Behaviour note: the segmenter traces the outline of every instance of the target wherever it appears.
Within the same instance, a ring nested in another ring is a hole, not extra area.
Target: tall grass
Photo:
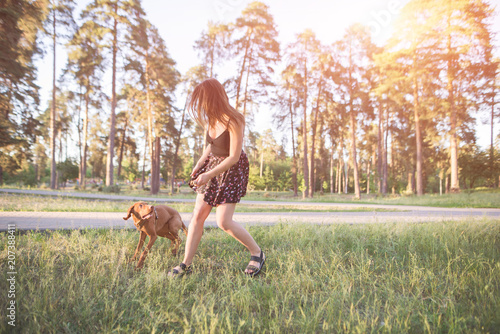
[[[164,332],[241,333],[393,332],[397,333],[444,332],[497,332],[500,327],[500,221],[486,221],[481,222],[310,226],[305,224],[281,224],[269,227],[249,227],[250,231],[269,257],[263,274],[253,279],[246,277],[242,272],[250,256],[234,239],[218,229],[206,230],[196,257],[193,274],[178,280],[169,280],[166,275],[168,270],[180,262],[168,252],[169,242],[160,238],[154,246],[143,270],[137,273],[127,261],[132,254],[139,235],[129,230],[81,230],[44,233],[28,232],[17,237],[18,249],[17,257],[18,325],[14,331],[25,333],[85,333],[89,332],[140,333]],[[6,234],[0,234],[0,298],[4,306],[6,286]],[[0,310],[0,333],[10,329],[4,320],[6,311],[3,306]]]
[[[303,199],[301,195],[294,197],[292,192],[281,192],[249,191],[243,199],[245,201],[277,201],[296,202],[302,204],[306,204],[310,202],[354,203],[361,204],[412,205],[438,207],[479,208],[500,208],[500,189],[480,189],[476,190],[465,190],[457,194],[426,194],[422,196],[410,195],[389,195],[383,196],[376,194],[361,194],[361,200],[354,199],[354,194],[334,194],[326,193],[324,194],[316,193],[313,198]],[[159,203],[165,200],[172,199],[177,199],[194,200],[195,194],[188,186],[183,186],[180,193],[176,193],[171,195],[165,192],[155,195],[150,195],[148,192],[135,190],[123,190],[120,195],[136,198],[141,198],[145,197],[152,198]],[[57,196],[60,192],[55,190],[53,193]],[[96,193],[96,191],[89,191],[85,193]],[[113,194],[105,194],[112,198]],[[0,204],[2,199],[2,194],[0,194]],[[79,193],[83,191],[76,191]]]
[[[421,196],[411,195],[388,195],[384,196],[376,194],[361,194],[361,200],[354,199],[354,194],[317,194],[312,198],[304,199],[300,196],[295,198],[291,192],[250,192],[245,198],[245,200],[289,201],[291,202],[295,201],[303,203],[312,202],[354,203],[361,204],[408,205],[440,207],[475,208],[500,208],[500,190],[496,189],[495,190],[465,191],[455,194],[426,194]]]
[[[4,211],[31,212],[127,212],[133,201],[115,200],[111,200],[79,199],[60,196],[20,195],[4,194],[0,193],[0,212]],[[389,209],[362,207],[332,207],[310,204],[274,205],[270,202],[262,205],[252,204],[238,204],[237,208],[237,212],[324,212],[369,211],[369,212],[398,211],[393,209]],[[169,206],[181,212],[192,212],[194,208],[194,203],[168,203]],[[148,203],[152,205],[161,205],[166,203],[160,199],[160,200]]]

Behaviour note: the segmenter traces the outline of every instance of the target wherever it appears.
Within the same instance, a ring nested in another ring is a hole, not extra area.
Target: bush
[[[120,186],[118,185],[113,185],[109,186],[100,186],[98,187],[98,191],[106,193],[120,193]]]

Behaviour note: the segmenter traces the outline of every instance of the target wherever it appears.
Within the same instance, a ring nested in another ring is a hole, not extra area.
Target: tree
[[[436,47],[436,40],[428,34],[435,22],[430,14],[433,3],[426,1],[412,2],[405,6],[398,20],[397,32],[388,43],[385,52],[376,57],[379,68],[383,71],[390,73],[385,79],[385,92],[395,92],[395,87],[399,89],[400,99],[404,100],[406,96],[411,97],[411,102],[413,106],[413,120],[415,136],[416,158],[416,189],[417,195],[423,195],[424,191],[423,168],[423,136],[421,118],[426,117],[423,98],[424,90],[431,91],[439,90],[431,80],[439,75],[435,66],[433,51]],[[412,192],[412,186],[408,189]]]
[[[297,81],[299,78],[294,65],[289,65],[281,72],[281,83],[278,87],[275,98],[271,100],[272,105],[277,107],[276,111],[274,114],[274,119],[278,128],[291,134],[292,156],[292,169],[291,167],[292,184],[294,196],[298,196],[297,171],[297,161],[295,133],[295,119],[297,115],[296,109],[299,107],[299,84]]]
[[[95,28],[101,30],[102,34],[100,34],[101,39],[100,42],[101,47],[110,51],[111,55],[111,109],[109,121],[110,125],[107,149],[106,172],[106,186],[110,186],[114,184],[114,166],[113,162],[115,146],[116,128],[116,109],[117,103],[116,88],[119,45],[122,43],[119,35],[120,31],[125,30],[131,26],[130,17],[138,12],[143,13],[139,0],[95,0],[83,11],[82,18],[87,22],[92,20],[95,24]]]
[[[184,91],[186,95],[186,98],[182,114],[178,132],[175,141],[175,151],[173,157],[172,167],[171,188],[171,192],[174,193],[174,186],[177,169],[178,154],[179,152],[183,130],[186,124],[185,119],[186,110],[189,102],[189,98],[191,94],[195,87],[199,84],[205,79],[207,74],[205,66],[201,65],[190,68],[184,77],[181,81],[184,85]]]
[[[370,39],[367,29],[360,25],[352,25],[347,30],[343,38],[335,46],[339,51],[337,60],[341,67],[337,81],[338,91],[337,95],[341,97],[342,102],[347,108],[350,121],[351,145],[351,160],[353,169],[355,198],[360,199],[359,175],[357,160],[356,135],[357,127],[357,117],[365,110],[369,100],[368,92],[366,88],[367,82],[368,67],[371,66],[373,52],[375,48]]]
[[[289,65],[294,65],[297,69],[297,74],[299,78],[300,85],[298,89],[301,93],[300,99],[302,104],[303,117],[302,122],[303,165],[304,183],[304,189],[303,196],[304,198],[309,196],[309,188],[310,184],[308,160],[308,149],[309,149],[307,141],[308,133],[307,119],[308,109],[308,89],[311,84],[309,76],[309,72],[312,66],[312,62],[319,48],[319,42],[316,38],[315,34],[309,29],[307,29],[302,33],[297,35],[297,41],[288,47],[289,52],[287,56],[289,60]]]
[[[246,116],[248,102],[255,101],[258,97],[267,95],[267,89],[273,85],[270,75],[275,73],[271,66],[277,63],[280,58],[279,53],[279,44],[276,38],[278,34],[273,18],[269,12],[269,7],[263,3],[259,2],[252,2],[242,12],[241,17],[237,18],[233,28],[236,38],[232,43],[235,49],[235,56],[239,56],[238,75],[236,79],[236,101],[235,108],[239,109],[242,102],[242,113]],[[246,76],[245,82],[243,87],[242,80]]]
[[[500,110],[498,107],[499,102],[498,95],[500,91],[500,59],[491,60],[491,55],[488,55],[490,64],[487,75],[488,75],[487,85],[484,96],[485,101],[484,105],[489,116],[490,122],[490,145],[489,166],[492,179],[492,186],[496,187],[500,186],[497,174],[498,172],[495,167],[494,130],[495,119],[500,116]]]
[[[71,31],[75,24],[73,17],[73,12],[75,4],[74,0],[49,0],[47,20],[45,22],[45,33],[50,36],[52,40],[53,70],[52,103],[50,117],[50,139],[51,161],[51,189],[56,189],[56,158],[55,154],[56,148],[56,140],[57,134],[55,129],[57,116],[56,107],[57,102],[56,98],[57,94],[56,75],[56,49],[58,37],[68,38],[71,33],[68,34],[68,30]],[[64,28],[61,34],[59,28]]]
[[[204,66],[209,78],[216,77],[218,76],[214,72],[214,65],[218,63],[229,55],[227,50],[228,44],[228,40],[230,36],[230,30],[228,25],[222,24],[216,24],[210,21],[208,23],[207,31],[203,31],[199,40],[195,41],[195,45],[194,47],[199,53],[202,60],[202,66]]]
[[[327,104],[325,97],[328,91],[327,82],[327,77],[331,76],[332,57],[328,50],[318,44],[315,57],[312,66],[311,71],[312,87],[317,87],[317,92],[315,100],[316,104],[312,111],[311,120],[312,135],[311,138],[311,148],[309,178],[311,184],[308,196],[312,198],[315,191],[315,170],[316,148],[316,137],[318,126],[318,117],[320,113],[321,103],[325,108]]]
[[[147,122],[149,151],[151,155],[151,193],[156,195],[159,191],[160,181],[160,162],[161,138],[169,132],[174,135],[175,130],[173,116],[173,93],[179,80],[179,74],[175,68],[175,62],[170,58],[163,40],[160,36],[158,30],[148,21],[142,17],[143,13],[138,11],[135,19],[137,23],[129,31],[134,56],[127,59],[127,69],[136,73],[139,81],[144,88],[146,99]]]
[[[33,114],[37,108],[39,103],[38,87],[35,82],[36,76],[36,69],[33,64],[33,59],[41,53],[37,37],[42,28],[48,3],[44,1],[8,0],[0,2],[0,184],[3,184],[3,172],[12,173],[21,167],[23,157],[29,158],[29,148],[36,140],[36,120]]]
[[[97,108],[101,108],[101,94],[100,77],[104,70],[104,59],[100,49],[99,41],[102,39],[103,30],[98,27],[94,21],[87,21],[82,24],[75,33],[68,45],[70,51],[68,55],[68,71],[72,74],[83,91],[83,97],[85,108],[82,127],[78,126],[79,136],[81,135],[80,141],[80,160],[79,177],[82,190],[86,187],[87,162],[88,152],[89,112],[91,105]]]
[[[491,34],[489,30],[488,21],[494,11],[485,1],[459,0],[454,1],[440,0],[433,6],[434,14],[438,19],[433,31],[435,38],[439,41],[439,46],[436,52],[439,58],[438,66],[442,69],[441,78],[443,85],[443,93],[445,101],[445,113],[443,118],[449,127],[450,149],[450,159],[451,179],[450,190],[457,193],[460,189],[459,185],[458,144],[459,134],[462,128],[467,125],[468,117],[471,122],[468,113],[477,107],[474,100],[479,100],[477,96],[479,91],[474,89],[475,83],[484,81],[487,65],[487,55],[491,45]]]

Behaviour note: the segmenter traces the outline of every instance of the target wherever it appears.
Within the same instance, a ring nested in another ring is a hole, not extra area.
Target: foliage
[[[244,146],[251,164],[250,188],[255,190],[290,189],[297,195],[300,188],[304,196],[312,197],[316,191],[349,189],[359,198],[366,189],[370,174],[370,192],[420,194],[425,192],[458,191],[459,187],[498,186],[500,172],[493,143],[487,156],[473,148],[476,134],[472,130],[479,112],[488,114],[492,130],[498,117],[498,59],[494,59],[493,38],[490,22],[493,18],[493,7],[485,0],[429,1],[411,0],[402,8],[392,37],[381,47],[374,46],[365,26],[354,24],[347,28],[341,39],[326,46],[310,28],[298,33],[293,43],[281,47],[271,7],[261,2],[251,2],[231,23],[210,22],[193,45],[200,56],[200,63],[181,75],[159,30],[149,20],[139,0],[92,1],[84,8],[77,22],[73,22],[73,0],[9,0],[0,4],[0,113],[0,182],[16,182],[20,174],[31,175],[27,182],[34,185],[46,178],[45,167],[71,158],[79,163],[79,178],[84,182],[86,176],[105,179],[110,186],[114,177],[134,181],[144,175],[151,175],[151,192],[158,193],[160,173],[165,179],[189,178],[188,167],[192,160],[197,161],[204,144],[204,131],[185,118],[186,111],[174,106],[179,94],[187,99],[194,86],[209,76],[217,77],[224,85],[236,107],[247,117]],[[54,78],[53,97],[48,108],[41,109],[33,60],[40,54],[41,30],[53,37],[50,46],[67,38],[68,62],[61,79]],[[275,132],[252,129],[260,102],[268,103],[283,134],[281,142]],[[69,137],[76,143],[80,152],[69,155],[64,149]],[[223,78],[221,68],[235,68],[234,75]],[[292,152],[284,152],[291,144]]]

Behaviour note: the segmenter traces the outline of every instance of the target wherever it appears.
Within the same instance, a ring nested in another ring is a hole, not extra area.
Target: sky
[[[340,39],[349,25],[358,22],[371,27],[373,41],[381,46],[392,33],[392,25],[400,9],[410,0],[269,0],[263,0],[270,8],[270,13],[274,18],[279,34],[278,38],[282,46],[292,42],[297,34],[309,27],[323,44],[330,44]],[[158,29],[166,44],[171,57],[176,61],[178,71],[184,73],[190,68],[200,63],[197,52],[193,48],[194,43],[206,28],[209,21],[228,23],[234,21],[251,0],[142,0],[148,18]],[[49,51],[39,63],[39,78],[38,83],[41,87],[42,111],[46,108],[51,93],[52,76],[51,54]],[[261,106],[255,118],[255,129],[262,131],[272,127],[271,114],[265,106]],[[495,7],[496,16],[492,28],[496,35],[495,44],[500,57],[500,0],[490,0],[489,3]],[[484,125],[477,124],[478,144],[483,147],[489,146],[489,124]],[[66,63],[65,50],[60,46],[57,65],[59,74]],[[80,10],[91,0],[76,0]],[[184,97],[178,97],[177,106],[183,107]],[[495,134],[500,133],[499,128],[497,124]]]

